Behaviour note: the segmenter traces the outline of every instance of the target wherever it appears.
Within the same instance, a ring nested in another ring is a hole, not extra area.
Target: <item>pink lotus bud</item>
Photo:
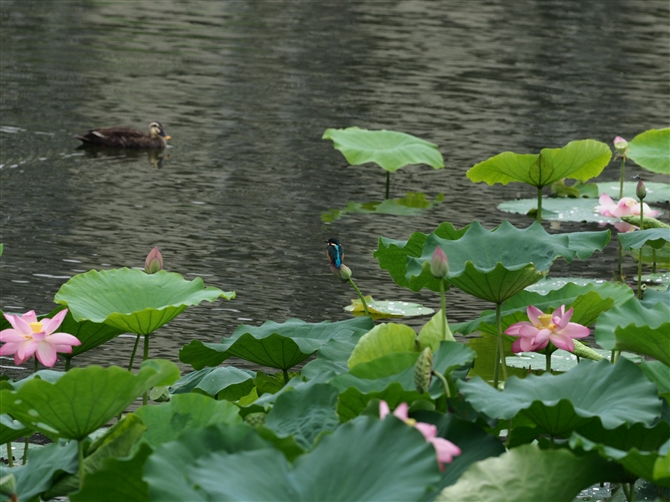
[[[622,155],[625,154],[628,148],[628,142],[623,138],[619,136],[618,136],[614,138],[613,142],[614,146],[618,153]]]
[[[637,196],[639,200],[643,200],[646,197],[647,193],[646,189],[642,180],[639,180],[636,189],[636,196]]]
[[[147,274],[153,274],[163,269],[163,259],[158,247],[154,247],[147,256],[145,262],[145,270]]]
[[[437,247],[432,255],[430,267],[431,273],[435,278],[440,279],[446,279],[449,272],[448,260],[446,255],[443,250],[439,247]]]

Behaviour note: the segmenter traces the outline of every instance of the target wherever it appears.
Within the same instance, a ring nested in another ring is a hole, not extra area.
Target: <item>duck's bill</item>
[[[171,136],[169,135],[165,135],[164,138],[166,140],[170,140],[171,138]]]

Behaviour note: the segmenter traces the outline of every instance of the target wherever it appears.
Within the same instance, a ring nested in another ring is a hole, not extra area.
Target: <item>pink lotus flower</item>
[[[550,341],[558,348],[572,352],[574,351],[574,338],[583,338],[589,335],[589,329],[579,324],[570,322],[573,312],[573,307],[566,312],[564,305],[550,314],[545,314],[535,306],[529,306],[526,311],[531,322],[519,322],[512,325],[506,330],[505,334],[519,337],[512,345],[513,353],[536,351],[545,348]]]
[[[640,215],[640,203],[631,197],[622,197],[616,204],[608,194],[602,194],[599,199],[600,204],[594,209],[604,216],[620,218],[621,216]],[[654,217],[661,212],[658,210],[652,210],[645,202],[643,205],[645,216]]]
[[[22,315],[3,314],[13,328],[5,329],[0,332],[0,341],[5,343],[0,349],[0,355],[9,355],[14,354],[14,360],[17,365],[21,364],[35,354],[38,360],[45,366],[53,367],[57,359],[57,353],[72,353],[72,346],[81,345],[81,341],[74,336],[66,333],[53,333],[61,324],[68,310],[64,309],[51,319],[45,318],[38,322],[35,312],[31,311]]]
[[[444,470],[444,463],[452,463],[453,457],[461,454],[460,448],[444,438],[437,437],[437,427],[431,424],[419,422],[413,419],[408,418],[408,405],[405,403],[401,403],[392,414],[407,424],[417,429],[423,434],[426,441],[431,443],[435,449],[436,455],[440,470]],[[388,404],[382,400],[379,406],[380,419],[384,419],[390,412]]]

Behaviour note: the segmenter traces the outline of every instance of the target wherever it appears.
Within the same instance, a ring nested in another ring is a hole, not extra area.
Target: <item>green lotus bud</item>
[[[350,268],[343,264],[340,267],[337,275],[344,281],[345,281],[349,280],[352,276],[352,272]]]
[[[267,414],[263,412],[254,412],[256,413],[251,413],[245,416],[244,419],[245,422],[254,427],[264,425],[266,416]]]
[[[414,380],[416,388],[419,393],[426,393],[431,382],[433,366],[433,356],[430,347],[426,347],[421,353],[415,365],[414,372]]]
[[[11,496],[16,494],[16,480],[14,474],[10,473],[0,478],[0,494],[10,496],[9,500],[17,500],[16,497],[11,498]],[[7,453],[11,455],[11,452]]]
[[[617,136],[613,141],[614,146],[617,151],[620,155],[625,155],[626,152],[628,148],[628,143],[624,138]]]
[[[445,279],[448,275],[449,271],[448,260],[446,255],[443,250],[439,247],[437,247],[434,252],[431,259],[430,267],[431,273],[435,278],[440,279]]]
[[[646,189],[642,180],[639,180],[636,189],[636,195],[638,199],[642,200],[646,197],[647,193]]]
[[[145,262],[145,270],[147,274],[154,274],[163,269],[163,259],[158,247],[154,247],[147,256]]]

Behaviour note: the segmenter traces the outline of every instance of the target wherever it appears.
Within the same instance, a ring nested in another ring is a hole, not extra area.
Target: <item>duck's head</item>
[[[170,139],[171,137],[165,133],[162,125],[159,122],[155,121],[149,125],[149,135],[152,137],[162,137],[166,140]]]

